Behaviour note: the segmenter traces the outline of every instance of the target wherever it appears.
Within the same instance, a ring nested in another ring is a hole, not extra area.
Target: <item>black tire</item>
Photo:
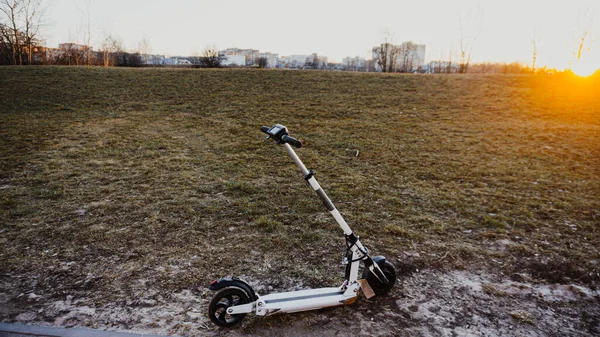
[[[227,287],[217,292],[210,302],[208,312],[211,321],[217,325],[225,327],[231,327],[243,320],[246,314],[241,314],[229,315],[226,311],[230,306],[245,304],[250,302],[248,295],[241,288],[233,287]]]
[[[382,282],[367,268],[364,269],[363,274],[363,278],[366,279],[376,295],[384,295],[388,293],[396,283],[396,271],[394,266],[390,262],[386,261],[378,261],[378,265],[388,280],[389,281],[388,285]]]

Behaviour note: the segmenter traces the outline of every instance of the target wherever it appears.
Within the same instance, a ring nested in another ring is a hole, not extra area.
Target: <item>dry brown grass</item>
[[[169,291],[206,285],[210,280],[230,274],[268,280],[276,289],[288,288],[295,279],[316,287],[339,282],[342,271],[331,267],[339,264],[343,248],[341,232],[303,181],[283,149],[265,141],[258,126],[283,123],[306,144],[298,152],[352,226],[373,252],[384,254],[402,269],[415,265],[439,268],[492,268],[508,273],[525,273],[550,282],[574,281],[595,284],[599,281],[600,163],[600,80],[558,76],[423,76],[297,71],[122,69],[37,67],[0,67],[0,290],[13,294],[32,290],[48,299],[71,294],[93,297],[99,302],[125,300],[136,290],[136,280],[147,280],[146,286]],[[359,157],[347,156],[346,149],[359,149]]]

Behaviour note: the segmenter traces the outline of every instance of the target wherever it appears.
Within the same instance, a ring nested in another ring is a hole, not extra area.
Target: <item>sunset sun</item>
[[[594,59],[588,57],[587,59],[583,59],[573,62],[570,68],[575,74],[582,77],[586,77],[591,75],[595,73],[596,71],[600,69],[600,62],[594,62]]]

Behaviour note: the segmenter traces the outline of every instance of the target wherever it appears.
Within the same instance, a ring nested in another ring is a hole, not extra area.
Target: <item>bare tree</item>
[[[391,45],[389,48],[389,52],[388,67],[388,72],[395,72],[399,69],[397,69],[398,65],[398,58],[400,51],[400,47],[395,45]]]
[[[259,68],[266,68],[268,64],[268,60],[267,57],[262,56],[257,59],[257,64]]]
[[[2,65],[13,64],[13,57],[12,51],[10,47],[10,41],[5,34],[10,30],[2,23],[0,23],[0,64]]]
[[[309,56],[307,56],[303,65],[302,64],[302,69],[317,69],[318,65],[318,60],[315,55],[314,53],[313,55]]]
[[[122,40],[120,38],[112,36],[113,35],[108,35],[104,40],[102,44],[103,65],[106,67],[115,65],[115,54],[123,52],[124,49]]]
[[[535,73],[537,64],[538,48],[538,43],[536,39],[532,39],[532,45],[533,49],[532,56],[532,63],[531,70],[532,68],[532,73]]]
[[[538,51],[538,47],[540,42],[540,38],[534,33],[532,40],[532,60],[531,69],[532,73],[535,73],[537,69]]]
[[[92,52],[91,47],[92,31],[91,26],[92,28],[92,22],[90,12],[90,0],[85,0],[85,9],[83,12],[84,27],[83,32],[86,47],[85,50],[85,55],[86,63],[89,67],[92,63]]]
[[[90,13],[91,1],[89,0],[83,0],[84,8],[77,7],[76,9],[79,15],[74,35],[70,29],[69,40],[75,42],[66,43],[62,44],[62,55],[59,55],[57,62],[61,64],[74,65],[78,66],[82,64],[90,66],[95,63],[99,62],[93,62],[95,58],[91,45],[92,41],[92,17]],[[106,63],[107,58],[105,57],[102,63]],[[103,48],[105,45],[105,41],[103,41]]]
[[[579,75],[590,75],[597,70],[595,64],[590,60],[589,53],[591,50],[591,46],[594,41],[592,29],[595,13],[588,8],[583,14],[583,19],[581,16],[581,12],[578,20],[577,31],[574,37],[576,41],[576,51],[573,52],[574,60],[570,64],[570,69]]]
[[[328,67],[328,63],[326,59],[322,59],[319,64],[319,69],[327,69]]]
[[[0,0],[0,40],[4,45],[3,52],[10,55],[11,64],[20,65],[24,63],[33,64],[33,55],[36,50],[36,46],[40,43],[38,36],[41,27],[44,14],[43,0]]]
[[[481,64],[480,62],[481,73],[487,73],[488,69],[489,71],[490,65],[488,62],[482,62]]]
[[[322,65],[320,61],[317,53],[313,53],[312,55],[307,57],[305,62],[303,66],[304,69],[318,69],[322,67]]]
[[[120,67],[138,67],[142,65],[141,55],[138,53],[119,52],[114,54],[114,65]]]
[[[375,56],[377,63],[381,69],[382,72],[394,72],[398,70],[398,57],[400,53],[400,47],[394,45],[388,42],[383,42],[380,46],[373,49],[373,52]]]
[[[374,57],[382,72],[391,72],[396,70],[397,63],[397,59],[399,48],[393,44],[393,35],[387,28],[384,32],[383,42],[377,47],[373,48],[373,53]]]
[[[35,44],[38,44],[38,36],[41,26],[42,28],[45,9],[43,6],[43,0],[23,0],[23,14],[24,34],[25,38],[24,45],[27,52],[27,63],[32,64],[33,53]]]
[[[149,55],[151,52],[151,48],[149,39],[145,36],[144,36],[138,45],[139,53],[143,56],[144,60],[144,64],[148,62]]]
[[[359,65],[359,61],[358,57],[354,57],[356,58],[347,58],[345,61],[344,65],[343,65],[345,70],[354,71],[358,71]]]
[[[403,72],[408,72],[412,71],[414,60],[415,55],[416,47],[414,43],[410,41],[401,44],[398,50],[399,56],[401,60],[400,71]]]
[[[430,61],[430,71],[434,73],[442,73],[443,70],[445,70],[445,68],[443,65],[444,62],[442,61],[443,57],[442,53],[440,51],[439,56],[439,57],[437,61],[434,60]]]
[[[452,67],[452,62],[453,48],[451,43],[450,46],[448,57],[448,61],[446,67],[446,73],[452,73],[453,65]]]
[[[573,54],[575,55],[577,60],[580,60],[582,56],[582,52],[586,51],[584,47],[586,43],[586,39],[588,38],[589,33],[590,32],[586,31],[584,32],[583,32],[581,38],[580,36],[579,46],[578,44],[577,52]]]
[[[589,19],[583,28],[579,23],[578,26],[578,45],[577,50],[574,54],[577,61],[581,60],[583,54],[591,49],[588,45],[591,39],[590,33],[592,24],[594,19],[595,14],[587,10],[585,16]]]
[[[18,21],[23,9],[22,0],[3,0],[0,3],[0,11],[5,15],[4,19],[6,19],[8,23],[2,25],[2,33],[11,50],[13,65],[22,65],[22,41],[23,39],[20,27],[18,25]]]
[[[472,55],[472,51],[473,45],[476,39],[472,40],[469,42],[465,41],[465,37],[461,37],[460,44],[460,57],[458,73],[467,73],[471,60]]]
[[[373,54],[379,67],[380,67],[382,72],[386,72],[387,71],[388,59],[388,53],[389,55],[388,49],[391,45],[390,43],[386,42],[382,43],[381,43],[379,47],[377,47],[373,48]]]
[[[460,46],[460,59],[458,73],[467,73],[469,65],[471,61],[473,47],[478,38],[481,33],[481,28],[477,26],[475,33],[470,37],[465,36],[463,20],[461,15],[460,27],[461,31]],[[476,17],[476,21],[480,21],[479,20],[481,16],[481,11],[479,11]]]
[[[460,45],[460,58],[459,69],[459,73],[466,73],[468,69],[471,57],[471,52],[472,48],[467,48],[464,42],[464,40],[461,36]]]
[[[2,63],[0,64],[12,65],[16,64],[16,48],[14,42],[14,36],[12,33],[12,29],[7,25],[3,23],[0,23],[0,56]]]
[[[225,59],[225,57],[220,55],[217,50],[215,46],[207,46],[203,52],[199,60],[200,67],[207,68],[216,68],[221,67],[222,63]]]
[[[63,57],[67,60],[66,64],[79,66],[80,60],[84,58],[84,55],[82,55],[80,45],[80,39],[83,35],[83,23],[77,23],[75,27],[75,35],[69,28],[69,36],[68,40],[75,42],[63,43],[61,48],[61,44],[58,45],[61,50],[62,48]]]

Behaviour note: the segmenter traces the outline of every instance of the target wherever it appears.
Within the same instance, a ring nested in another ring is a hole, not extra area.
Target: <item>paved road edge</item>
[[[58,337],[166,337],[162,336],[142,333],[136,333],[112,331],[97,330],[85,328],[65,328],[42,326],[29,325],[16,323],[4,323],[0,322],[0,337],[27,337],[31,336]]]

